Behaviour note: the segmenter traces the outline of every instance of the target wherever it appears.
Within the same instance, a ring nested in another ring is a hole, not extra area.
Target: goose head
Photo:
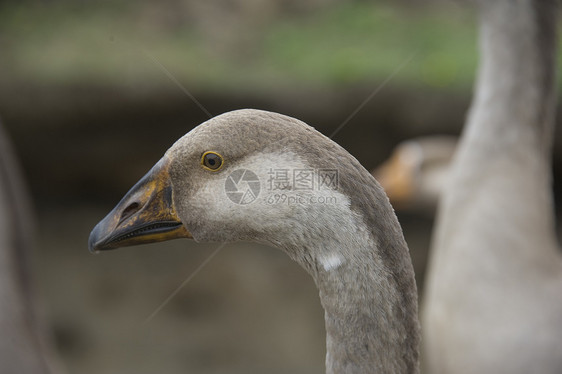
[[[301,121],[275,113],[253,110],[239,110],[216,117],[199,126],[177,141],[164,156],[126,195],[121,201],[92,231],[89,242],[90,251],[96,251],[185,237],[201,241],[229,242],[242,240],[262,242],[284,249],[296,260],[307,267],[316,266],[320,260],[329,268],[329,261],[338,262],[332,253],[297,253],[297,251],[321,251],[323,247],[312,247],[308,242],[327,237],[340,244],[350,246],[362,236],[367,236],[373,212],[364,213],[369,208],[374,208],[380,228],[394,214],[384,207],[389,203],[381,188],[354,158],[341,147]],[[344,228],[338,236],[334,236],[332,230],[338,226]]]
[[[230,242],[243,240],[265,243],[283,250],[310,273],[318,286],[325,313],[327,340],[327,372],[343,372],[366,373],[376,368],[385,372],[417,372],[419,326],[417,320],[417,295],[412,266],[402,231],[386,195],[374,178],[359,162],[340,146],[301,121],[279,114],[255,110],[239,110],[218,116],[200,125],[177,141],[154,167],[126,195],[122,200],[92,231],[89,241],[90,251],[97,251],[138,244],[184,237],[200,241]]]
[[[395,208],[401,210],[434,213],[440,196],[446,182],[451,161],[456,148],[457,139],[453,136],[439,135],[412,138],[397,145],[389,159],[372,171],[373,176],[378,180],[385,190]]]

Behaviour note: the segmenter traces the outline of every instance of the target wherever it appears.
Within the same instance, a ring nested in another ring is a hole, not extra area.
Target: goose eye
[[[207,169],[214,171],[218,171],[221,167],[223,163],[223,161],[222,156],[217,153],[213,152],[205,152],[202,157],[201,162],[202,165]]]

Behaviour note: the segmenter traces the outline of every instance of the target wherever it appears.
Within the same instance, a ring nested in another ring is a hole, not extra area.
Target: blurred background
[[[205,2],[190,0],[135,1],[76,0],[0,1],[0,116],[15,145],[34,199],[37,233],[31,260],[36,294],[59,354],[69,373],[320,373],[324,372],[325,340],[323,314],[314,283],[303,270],[278,250],[246,243],[228,244],[147,323],[142,323],[214,251],[215,245],[176,241],[91,255],[86,248],[89,232],[175,140],[211,116],[242,107],[271,110],[299,118],[329,136],[341,123],[348,123],[333,138],[370,170],[381,164],[401,140],[432,134],[458,135],[470,101],[477,59],[475,13],[460,2],[419,0],[384,1],[292,0],[220,0]],[[434,211],[404,206],[398,212],[412,255],[421,288]],[[559,128],[554,151],[554,185],[560,218],[562,148]]]

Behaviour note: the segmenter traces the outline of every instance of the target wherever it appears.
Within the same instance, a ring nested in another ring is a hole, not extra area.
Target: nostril
[[[135,213],[140,209],[140,204],[137,202],[133,202],[124,209],[121,215],[120,221],[124,221]]]

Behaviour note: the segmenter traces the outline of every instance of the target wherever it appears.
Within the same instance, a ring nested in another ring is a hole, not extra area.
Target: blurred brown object
[[[29,198],[16,158],[9,140],[0,123],[0,369],[1,373],[44,374],[53,373],[47,340],[43,327],[36,314],[29,277],[27,257],[30,249],[34,230]]]

